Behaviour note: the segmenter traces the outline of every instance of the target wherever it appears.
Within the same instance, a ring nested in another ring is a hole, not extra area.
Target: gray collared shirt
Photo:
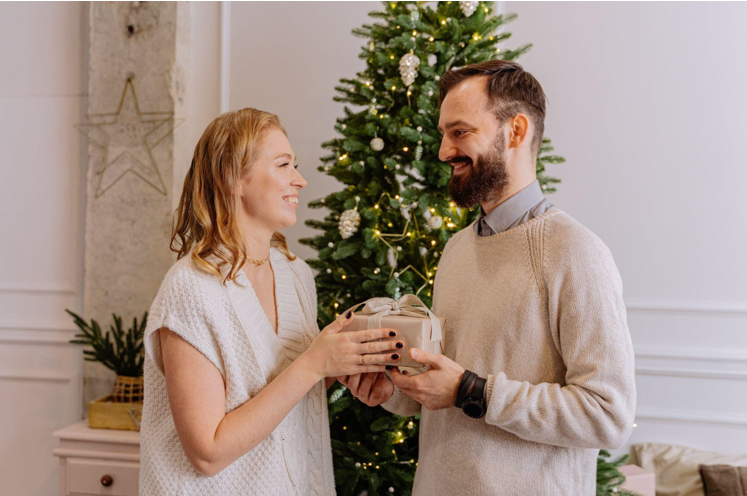
[[[481,206],[478,218],[474,225],[475,232],[480,236],[490,236],[507,230],[520,225],[546,212],[555,207],[544,196],[538,181],[535,181],[498,206],[486,215]]]

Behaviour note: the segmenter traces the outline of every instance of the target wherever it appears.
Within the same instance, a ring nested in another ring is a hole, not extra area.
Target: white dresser
[[[54,432],[53,436],[59,438],[59,446],[54,451],[54,455],[60,458],[60,496],[110,495],[115,496],[136,496],[138,492],[138,484],[140,453],[140,432],[103,429],[89,429],[85,420]]]

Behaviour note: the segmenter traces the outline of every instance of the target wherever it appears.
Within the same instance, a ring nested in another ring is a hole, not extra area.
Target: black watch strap
[[[473,383],[477,378],[477,374],[466,369],[461,380],[458,390],[455,405],[457,408],[461,408],[464,400],[469,390]]]
[[[484,397],[485,387],[487,380],[479,377],[475,380],[474,387],[471,393],[463,400],[462,407],[463,412],[468,416],[472,418],[477,419],[484,417],[486,410],[485,400]]]

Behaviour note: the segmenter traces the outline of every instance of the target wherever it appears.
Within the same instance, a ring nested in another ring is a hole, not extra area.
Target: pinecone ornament
[[[340,217],[338,228],[342,239],[348,239],[356,233],[361,220],[361,216],[356,209],[350,209],[343,212]]]

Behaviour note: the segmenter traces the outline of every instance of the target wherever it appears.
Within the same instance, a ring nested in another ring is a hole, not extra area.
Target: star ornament
[[[182,121],[174,120],[174,112],[141,112],[136,94],[132,76],[127,79],[116,113],[90,114],[86,116],[91,123],[77,125],[76,128],[89,139],[94,146],[101,150],[101,158],[96,166],[95,172],[97,179],[95,197],[99,198],[128,173],[134,174],[163,195],[167,195],[166,188],[153,155],[154,148],[167,138]]]

